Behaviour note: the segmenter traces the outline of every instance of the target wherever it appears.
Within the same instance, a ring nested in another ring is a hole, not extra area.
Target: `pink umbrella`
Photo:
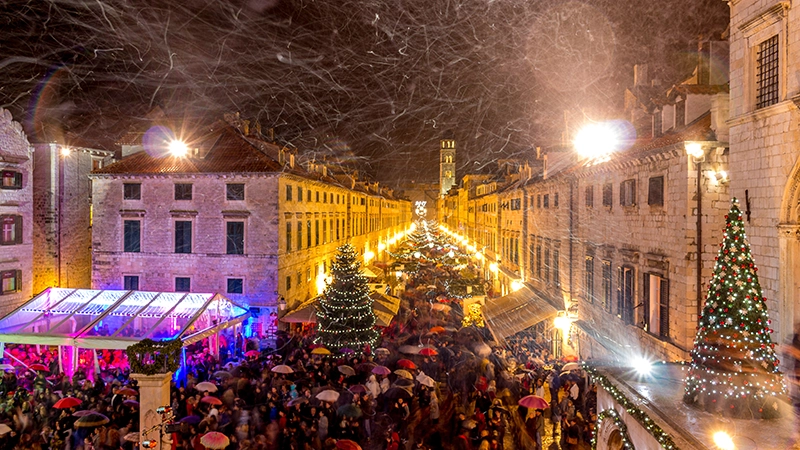
[[[223,434],[219,432],[212,431],[207,433],[200,438],[200,443],[208,449],[223,449],[230,445],[230,441],[228,437]]]
[[[201,402],[203,402],[207,403],[211,405],[222,405],[222,401],[218,398],[211,396],[206,396],[201,399]]]
[[[387,375],[391,373],[391,370],[384,366],[377,366],[372,369],[372,373],[379,375]]]
[[[541,397],[534,395],[529,395],[519,400],[519,405],[527,408],[538,409],[545,409],[550,406],[545,399]]]
[[[256,357],[260,355],[260,352],[256,350],[251,350],[245,353],[246,358],[247,357]]]

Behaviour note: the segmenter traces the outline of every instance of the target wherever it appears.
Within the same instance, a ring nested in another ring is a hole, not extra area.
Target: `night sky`
[[[728,7],[722,0],[675,0],[664,2],[633,0],[593,0],[582,2],[507,0],[484,1],[410,0],[337,1],[285,0],[160,0],[30,1],[6,0],[0,7],[0,104],[24,124],[32,142],[63,135],[98,145],[111,145],[134,120],[158,105],[190,135],[228,112],[237,112],[267,129],[274,127],[278,140],[295,145],[306,155],[359,161],[380,180],[416,179],[433,181],[437,175],[438,138],[452,129],[459,145],[459,176],[475,163],[507,156],[530,156],[532,147],[555,144],[563,128],[564,112],[594,120],[619,114],[623,89],[631,83],[633,63],[649,62],[651,74],[670,84],[691,72],[698,35],[716,35],[727,27]]]

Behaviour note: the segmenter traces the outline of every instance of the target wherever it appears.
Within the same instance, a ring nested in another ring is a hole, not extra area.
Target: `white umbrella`
[[[337,401],[340,395],[338,392],[331,390],[324,390],[316,395],[316,398],[322,401],[328,402],[332,403]]]
[[[15,367],[13,365],[4,363],[2,364],[0,364],[0,371],[13,370],[11,371],[15,370]]]
[[[211,382],[205,381],[197,384],[195,387],[197,391],[202,392],[206,391],[211,392],[217,392],[218,390],[217,386]]]
[[[281,364],[274,367],[271,370],[276,373],[287,374],[295,372],[292,368],[286,365]]]
[[[434,387],[435,383],[435,380],[431,377],[427,375],[422,372],[420,372],[420,373],[416,378],[416,379],[419,383],[428,387]]]
[[[562,371],[565,371],[578,370],[581,368],[579,364],[575,362],[571,362],[566,364],[562,367]]]
[[[12,431],[10,427],[8,425],[0,423],[0,435],[2,435]]]

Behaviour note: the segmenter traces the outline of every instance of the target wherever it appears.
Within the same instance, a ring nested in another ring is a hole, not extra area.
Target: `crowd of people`
[[[523,435],[540,450],[546,436],[556,437],[561,448],[577,449],[590,440],[596,407],[596,394],[577,370],[561,373],[562,362],[549,354],[543,333],[535,330],[502,346],[489,347],[481,341],[489,336],[475,327],[460,329],[461,301],[447,296],[445,283],[462,275],[464,270],[430,262],[405,277],[402,309],[389,328],[384,329],[379,348],[371,348],[361,353],[327,354],[327,350],[312,343],[313,330],[297,328],[274,349],[259,350],[240,336],[222,336],[219,356],[209,352],[207,340],[189,348],[185,379],[172,384],[170,406],[162,412],[170,427],[146,430],[140,429],[137,385],[121,364],[103,364],[99,371],[78,370],[71,380],[61,374],[52,352],[27,346],[11,346],[5,350],[14,355],[14,369],[5,371],[0,386],[0,449],[132,450],[142,439],[157,440],[164,432],[174,450],[201,450],[207,447],[202,438],[215,430],[229,439],[223,448],[234,450],[303,449],[331,449],[351,441],[366,449],[439,449],[480,450],[517,448]],[[546,408],[519,408],[516,402],[530,394],[550,400]],[[121,355],[100,353],[100,359],[121,360]],[[25,369],[41,362],[46,370]],[[75,399],[66,407],[64,399]]]

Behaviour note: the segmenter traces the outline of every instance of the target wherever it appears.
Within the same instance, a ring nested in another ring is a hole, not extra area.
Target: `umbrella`
[[[355,371],[351,366],[345,365],[340,365],[342,366],[338,366],[338,370],[343,374],[349,376],[353,376],[355,375]]]
[[[432,309],[437,311],[448,312],[452,309],[450,306],[443,303],[437,303],[433,304]]]
[[[328,402],[332,403],[337,401],[340,395],[338,392],[331,390],[324,390],[316,395],[316,398],[322,401]]]
[[[49,372],[49,368],[44,365],[39,363],[31,364],[28,368],[32,370],[45,372]]]
[[[413,377],[411,373],[405,370],[401,369],[398,369],[394,371],[395,374],[402,378],[404,378],[408,380],[413,380]]]
[[[311,351],[312,354],[321,355],[331,355],[331,352],[327,349],[323,347],[317,347]]]
[[[123,405],[128,406],[134,408],[139,408],[139,402],[135,400],[125,400],[124,402],[123,400]]]
[[[407,390],[400,387],[395,386],[387,390],[384,394],[385,397],[390,400],[395,400],[399,398],[403,398],[407,400],[411,398],[412,394]]]
[[[137,432],[133,432],[131,433],[127,433],[123,438],[125,441],[130,442],[138,443],[140,438],[140,434]]]
[[[12,431],[10,427],[8,425],[0,423],[0,435],[3,435]]]
[[[364,362],[357,365],[356,368],[358,371],[367,372],[371,371],[371,370],[377,366],[378,365],[372,362]]]
[[[519,405],[527,408],[538,409],[545,409],[550,406],[545,399],[541,397],[533,395],[529,395],[519,400]]]
[[[179,420],[180,423],[185,423],[191,425],[196,425],[200,423],[202,419],[198,416],[194,415],[190,415],[185,417],[184,417]]]
[[[96,412],[97,411],[89,410],[80,410],[75,412],[71,415],[74,417],[83,417],[91,414]]]
[[[336,448],[339,450],[362,450],[362,447],[354,441],[346,439],[341,439],[336,442]]]
[[[377,354],[382,353],[386,354],[390,354],[390,352],[388,349],[384,348],[378,348],[374,350],[374,353]]]
[[[216,372],[213,375],[214,378],[223,379],[229,378],[233,375],[227,371],[221,370]]]
[[[368,390],[365,385],[359,384],[357,385],[351,386],[348,390],[352,393],[357,393],[359,394],[368,392]]]
[[[211,396],[206,396],[201,399],[201,402],[203,402],[207,403],[211,405],[222,405],[222,401],[219,398]]]
[[[1,364],[0,365],[0,370],[5,371],[11,371],[15,370],[15,367],[13,365],[5,363]]]
[[[421,355],[426,356],[433,356],[438,355],[438,353],[435,349],[427,347],[423,348],[419,351],[420,356]]]
[[[247,357],[256,357],[260,356],[260,352],[256,350],[249,350],[251,351],[247,351],[244,355]]]
[[[53,408],[60,409],[66,409],[78,406],[82,403],[82,400],[74,397],[66,397],[57,401],[53,406]]]
[[[435,326],[430,329],[431,334],[432,333],[444,333],[446,330],[441,326]]]
[[[351,354],[355,353],[356,352],[352,349],[348,348],[341,348],[339,351],[342,353]]]
[[[579,364],[575,362],[571,362],[566,364],[562,367],[562,371],[565,371],[578,370],[581,368]]]
[[[416,379],[419,383],[428,387],[434,387],[435,383],[435,380],[431,377],[423,373],[420,373],[416,378]]]
[[[477,355],[481,357],[485,357],[489,356],[492,352],[491,347],[484,343],[481,343],[475,346],[474,353]]]
[[[303,396],[292,399],[288,403],[287,401],[287,406],[293,406],[303,404],[308,402],[307,398]]]
[[[362,410],[358,407],[352,404],[342,406],[336,410],[339,416],[351,418],[358,418],[363,415]]]
[[[290,367],[286,365],[281,364],[276,366],[271,369],[272,372],[284,374],[289,374],[294,372],[294,370]]]
[[[200,392],[208,391],[213,393],[218,391],[218,389],[216,385],[210,382],[205,381],[199,383],[195,386],[196,390]]]
[[[109,423],[109,418],[104,415],[94,411],[92,411],[91,414],[87,414],[75,421],[74,425],[78,427],[95,427],[103,425]]]
[[[397,366],[404,369],[410,369],[412,370],[417,368],[417,366],[411,361],[407,359],[401,359],[397,361]]]
[[[372,373],[379,375],[387,375],[391,373],[391,370],[384,366],[377,366],[372,369]]]
[[[470,429],[470,430],[475,428],[477,424],[475,420],[471,419],[467,419],[463,421],[461,425],[463,428]]]
[[[200,438],[200,443],[208,449],[223,449],[229,446],[230,442],[229,438],[220,432],[213,431],[205,434]]]
[[[418,354],[420,350],[420,348],[416,346],[408,345],[404,345],[399,348],[400,353],[411,354]]]
[[[411,389],[414,385],[414,381],[404,378],[399,378],[395,381],[394,386]]]
[[[139,395],[137,391],[129,387],[124,387],[114,391],[115,394],[123,396],[134,396]]]

